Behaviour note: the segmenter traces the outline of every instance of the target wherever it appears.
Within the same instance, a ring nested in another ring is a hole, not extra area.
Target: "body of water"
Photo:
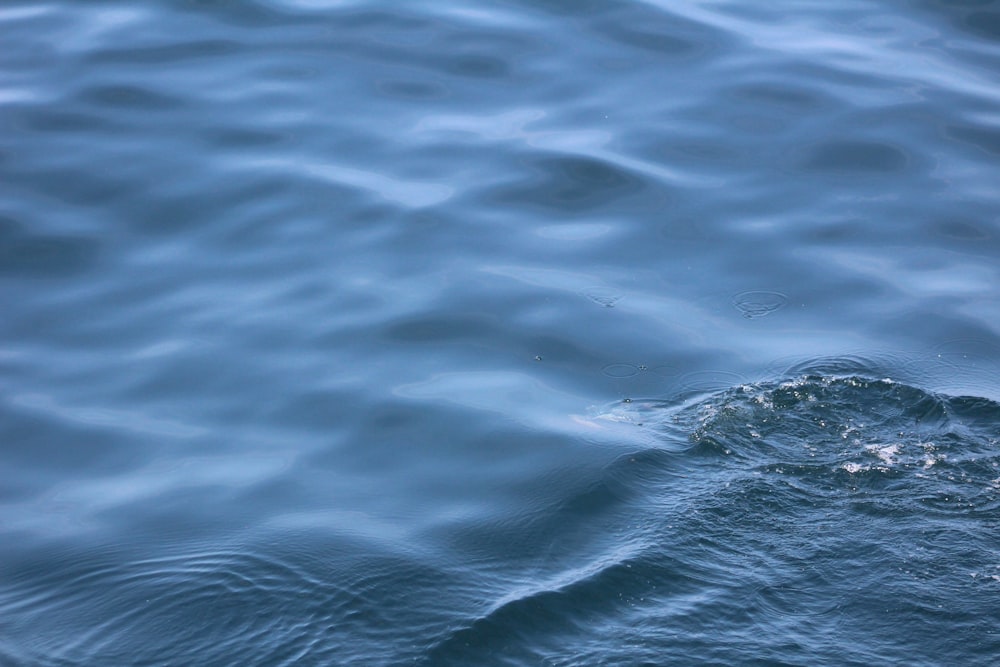
[[[1000,648],[1000,9],[992,0],[846,0],[835,2],[707,0],[525,0],[412,2],[309,0],[76,2],[5,2],[0,11],[0,665],[22,666],[171,665],[545,666],[996,664]]]

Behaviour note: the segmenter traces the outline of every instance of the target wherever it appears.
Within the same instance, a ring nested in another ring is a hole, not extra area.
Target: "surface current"
[[[844,0],[837,3],[631,0],[432,2],[301,0],[85,2],[11,2],[0,13],[0,665],[573,665],[993,665],[1000,654],[1000,80],[1000,6],[990,0]]]

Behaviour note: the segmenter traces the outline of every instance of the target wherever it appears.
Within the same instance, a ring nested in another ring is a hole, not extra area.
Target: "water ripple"
[[[7,1],[0,10],[0,190],[0,662],[18,665],[162,664],[511,665],[811,664],[986,664],[998,654],[1000,355],[997,201],[998,15],[990,2],[852,0],[846,3],[626,0],[394,3],[372,0],[274,0],[107,3]]]

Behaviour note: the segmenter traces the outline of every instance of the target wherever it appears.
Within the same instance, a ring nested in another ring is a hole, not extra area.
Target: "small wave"
[[[695,569],[655,551],[647,552],[625,550],[604,556],[585,566],[567,571],[549,582],[515,591],[503,597],[482,613],[459,624],[427,648],[420,665],[494,664],[492,658],[502,654],[514,664],[546,664],[544,655],[559,645],[554,639],[573,633],[589,633],[605,619],[614,619],[622,605],[638,609],[655,604],[655,600],[673,595],[678,597],[692,595],[705,584]]]
[[[834,488],[849,493],[874,493],[890,485],[897,491],[892,497],[914,512],[932,507],[940,511],[986,511],[999,505],[1000,499],[994,484],[1000,464],[1000,405],[986,399],[939,395],[883,377],[805,375],[782,381],[742,384],[683,408],[657,423],[647,410],[641,419],[662,430],[669,426],[671,438],[680,430],[686,431],[688,452],[705,460],[725,460],[771,478],[786,480],[805,494],[826,497]]]
[[[712,637],[720,654],[760,637],[782,635],[791,624],[812,635],[840,636],[868,620],[873,591],[892,590],[897,623],[931,624],[940,611],[926,599],[929,585],[961,592],[966,614],[990,614],[998,544],[993,527],[1000,500],[1000,405],[986,399],[940,395],[902,382],[855,373],[825,374],[815,372],[762,382],[743,382],[709,395],[703,393],[669,400],[633,400],[616,403],[607,413],[609,419],[632,422],[645,435],[634,440],[644,448],[608,463],[596,491],[568,499],[544,519],[545,530],[564,550],[522,581],[494,586],[492,602],[458,618],[426,647],[419,665],[479,664],[501,654],[513,664],[598,664],[616,654],[627,636],[631,658],[681,643],[691,647],[703,632]],[[816,362],[810,366],[859,370],[863,362]],[[566,638],[590,637],[593,654]],[[580,540],[581,522],[590,525],[587,539]]]
[[[663,439],[663,452],[689,475],[661,475],[660,491],[647,484],[649,506],[668,509],[659,530],[685,562],[715,561],[722,566],[708,582],[728,599],[746,597],[745,612],[757,628],[784,628],[792,618],[820,633],[865,623],[871,590],[891,591],[898,621],[931,624],[940,608],[928,601],[928,589],[947,588],[950,601],[961,598],[963,615],[993,614],[988,573],[996,574],[996,516],[1000,506],[1000,404],[985,398],[937,394],[902,382],[852,373],[833,375],[812,372],[779,380],[738,385],[686,404],[636,401],[638,420]],[[843,361],[808,364],[811,371],[820,368],[846,370]]]

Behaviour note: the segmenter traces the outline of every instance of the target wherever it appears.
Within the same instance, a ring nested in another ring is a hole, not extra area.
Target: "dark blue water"
[[[987,0],[744,2],[733,0],[539,0],[407,2],[310,0],[86,2],[10,1],[0,8],[0,665],[546,665],[994,665],[1000,651],[1000,4]]]

